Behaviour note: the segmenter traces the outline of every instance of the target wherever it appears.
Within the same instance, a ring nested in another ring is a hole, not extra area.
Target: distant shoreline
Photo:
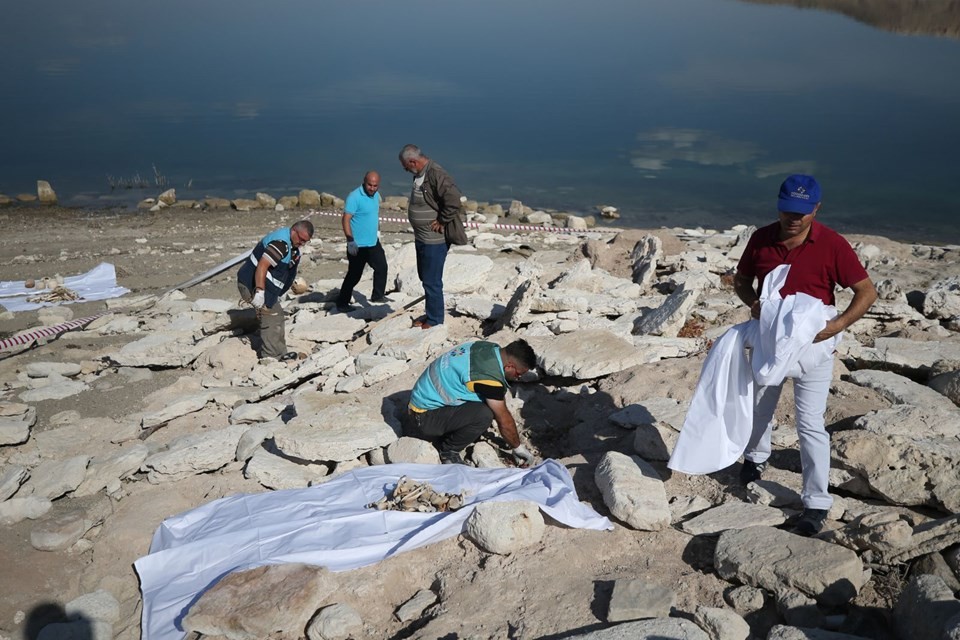
[[[771,205],[770,215],[761,218],[754,214],[716,214],[699,209],[686,209],[638,213],[622,208],[620,218],[611,220],[600,217],[599,212],[587,210],[581,207],[546,206],[518,198],[524,205],[550,213],[563,212],[579,216],[593,216],[597,227],[620,227],[631,229],[683,228],[722,231],[741,224],[760,226],[776,221],[776,213]],[[960,244],[960,227],[943,228],[918,226],[914,219],[912,225],[904,225],[902,220],[870,219],[851,223],[849,218],[834,217],[829,209],[817,216],[819,221],[844,235],[877,236],[905,244],[921,244],[935,246],[947,246]],[[2,194],[14,200],[4,205],[0,200],[0,215],[20,210],[29,211],[57,208],[67,211],[103,212],[115,215],[149,213],[147,209],[138,208],[138,203],[148,198],[156,198],[164,189],[150,189],[139,188],[119,190],[95,195],[91,192],[70,195],[55,205],[45,205],[38,202],[20,202],[9,194]],[[219,198],[232,201],[239,198],[252,199],[256,193],[243,190],[227,190],[230,197],[211,193],[195,194],[177,188],[177,202],[172,208],[188,211],[181,203],[194,201],[199,202],[207,198]],[[506,211],[510,198],[485,199],[469,197],[481,203],[500,203]],[[278,199],[286,195],[296,195],[296,191],[285,189],[282,193],[265,191]],[[501,222],[513,224],[519,223],[516,218],[504,217]],[[384,199],[406,196],[401,193],[383,194]],[[544,200],[557,200],[555,196]],[[616,206],[617,202],[606,203]]]

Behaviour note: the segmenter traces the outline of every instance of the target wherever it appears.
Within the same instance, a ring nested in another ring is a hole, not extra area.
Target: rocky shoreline
[[[444,273],[449,321],[428,331],[409,328],[419,309],[400,309],[420,295],[411,237],[401,224],[383,225],[394,303],[369,305],[369,272],[357,289],[358,311],[338,315],[332,304],[344,270],[345,247],[336,215],[318,219],[317,239],[307,246],[302,270],[312,289],[288,302],[288,345],[307,356],[297,363],[258,364],[251,342],[249,311],[238,308],[232,270],[183,292],[168,289],[248,248],[265,232],[298,219],[302,212],[259,204],[250,211],[162,208],[137,221],[62,211],[0,209],[11,243],[0,266],[3,280],[80,272],[101,261],[116,262],[121,283],[135,291],[106,305],[114,311],[48,344],[0,360],[0,553],[5,559],[0,637],[62,637],[86,629],[91,637],[139,638],[142,603],[132,562],[147,553],[153,532],[164,519],[222,496],[306,487],[373,464],[438,462],[433,448],[400,436],[397,415],[415,378],[433,356],[466,339],[528,339],[539,356],[541,380],[519,384],[509,403],[531,445],[568,468],[580,499],[614,522],[613,531],[567,529],[527,508],[493,515],[492,525],[346,573],[280,564],[210,589],[190,637],[270,637],[685,638],[941,638],[960,632],[960,350],[960,247],[901,244],[877,237],[849,236],[882,297],[842,342],[827,414],[833,452],[831,485],[837,496],[826,532],[807,540],[779,528],[799,506],[799,465],[789,385],[780,404],[771,473],[744,489],[736,483],[736,467],[706,477],[671,474],[665,467],[709,344],[729,326],[748,318],[728,279],[751,228],[595,231],[571,217],[537,232],[505,233],[490,226],[470,229],[471,244],[452,250]],[[4,333],[103,311],[104,303],[84,303],[4,316]],[[476,206],[470,220],[489,226],[494,215],[548,225],[520,203],[500,213]],[[475,467],[509,466],[493,437],[469,451]],[[492,532],[510,532],[514,551],[482,543]],[[338,202],[315,205],[332,215]]]

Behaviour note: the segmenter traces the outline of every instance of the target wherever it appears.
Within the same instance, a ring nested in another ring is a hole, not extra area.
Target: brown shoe
[[[434,325],[432,325],[426,322],[423,322],[414,326],[419,326],[420,329],[425,330],[431,329]]]
[[[426,316],[421,316],[413,321],[412,324],[413,327],[422,327],[426,322]]]

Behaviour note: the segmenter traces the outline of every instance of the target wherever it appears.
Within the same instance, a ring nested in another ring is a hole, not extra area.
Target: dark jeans
[[[443,295],[443,270],[449,247],[446,243],[434,244],[426,244],[415,240],[418,276],[422,283],[425,295],[426,322],[432,326],[443,324],[445,309]]]
[[[340,289],[337,301],[338,306],[350,304],[354,288],[360,280],[365,266],[369,264],[374,271],[372,298],[379,298],[385,295],[387,275],[387,264],[383,248],[379,240],[374,247],[360,247],[355,257],[348,254],[348,270]]]
[[[404,435],[430,441],[441,452],[454,451],[459,452],[478,440],[483,433],[490,427],[493,419],[493,411],[483,402],[467,402],[458,406],[448,406],[420,413],[409,411],[403,425]]]

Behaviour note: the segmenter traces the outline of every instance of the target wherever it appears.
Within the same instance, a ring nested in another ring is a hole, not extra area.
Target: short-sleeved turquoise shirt
[[[354,240],[359,247],[375,247],[378,241],[380,193],[376,192],[372,197],[367,195],[362,185],[349,194],[345,202],[344,211],[353,216],[350,221],[351,230]]]

